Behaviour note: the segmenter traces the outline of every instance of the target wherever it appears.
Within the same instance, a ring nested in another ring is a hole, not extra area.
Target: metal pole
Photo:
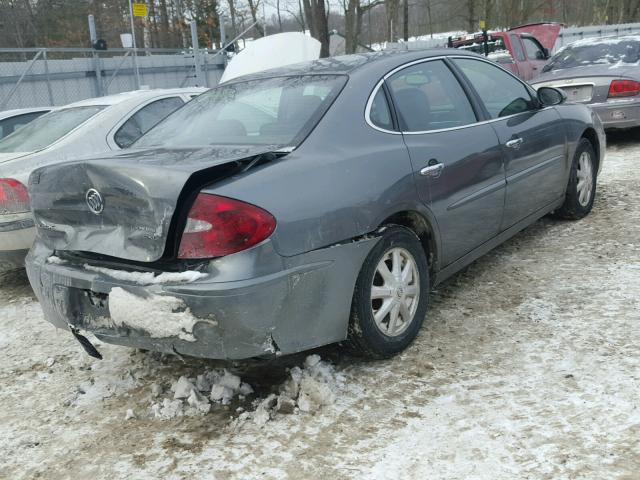
[[[135,73],[136,83],[137,89],[140,89],[141,82],[140,81],[140,77],[137,59],[137,52],[136,39],[134,29],[134,20],[133,13],[132,2],[133,1],[129,0],[129,5],[130,21],[132,38],[133,52],[133,58]]]
[[[226,46],[226,34],[225,21],[226,19],[224,15],[220,15],[219,17],[220,37],[220,41],[221,51],[223,51],[223,53]],[[224,67],[226,67],[227,61],[227,56],[224,52],[223,55]]]
[[[45,70],[46,80],[47,89],[49,98],[49,105],[53,106],[54,102],[52,90],[50,82],[50,78],[47,58],[47,54],[46,50],[43,50],[44,70]]]
[[[226,19],[224,15],[220,15],[219,18],[220,41],[220,43],[221,47],[225,46],[226,42],[226,38],[225,21]]]
[[[97,41],[97,35],[95,26],[94,15],[88,15],[88,19],[91,47],[94,49],[92,53],[94,68],[96,76],[96,88],[97,96],[104,96],[103,89],[102,75],[100,67],[100,59],[95,49],[95,45]]]
[[[90,38],[92,48],[97,40],[97,38],[94,17],[93,15],[88,15],[88,19]]]
[[[199,58],[199,48],[197,32],[197,28],[196,21],[192,20],[190,23],[191,35],[193,54],[194,68],[195,82],[195,86],[199,86],[202,84],[201,79],[201,74]]]

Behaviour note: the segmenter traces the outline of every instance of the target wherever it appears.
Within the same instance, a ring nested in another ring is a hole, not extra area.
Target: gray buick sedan
[[[201,357],[234,359],[285,354],[342,341],[358,352],[376,358],[391,356],[412,343],[428,313],[429,289],[549,212],[566,219],[580,219],[591,211],[605,150],[603,128],[596,115],[583,105],[564,104],[565,94],[551,87],[535,90],[497,65],[471,53],[448,50],[365,54],[325,59],[239,78],[197,97],[146,134],[128,152],[44,167],[32,173],[28,186],[38,234],[27,260],[28,276],[49,322],[76,335],[89,355],[101,355],[83,334],[88,331],[104,342]]]

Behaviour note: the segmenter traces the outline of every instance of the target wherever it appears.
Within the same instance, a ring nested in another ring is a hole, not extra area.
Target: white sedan
[[[128,147],[164,118],[206,89],[193,87],[192,88],[141,90],[85,100],[61,107],[39,117],[13,133],[0,140],[0,270],[22,266],[24,258],[35,236],[26,185],[30,173],[38,167],[108,151],[114,151]]]
[[[12,133],[20,127],[29,123],[39,117],[53,110],[53,107],[37,107],[33,108],[30,108],[7,110],[0,112],[0,140]]]

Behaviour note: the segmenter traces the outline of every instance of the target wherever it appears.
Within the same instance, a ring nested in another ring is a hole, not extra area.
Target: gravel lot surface
[[[156,355],[108,345],[99,346],[106,360],[96,361],[85,355],[70,334],[56,330],[45,321],[22,271],[0,276],[0,477],[10,479],[120,478],[305,479],[608,479],[640,479],[640,146],[637,131],[611,137],[593,213],[579,223],[542,219],[444,284],[433,294],[431,312],[416,343],[403,354],[389,361],[368,362],[348,357],[334,347],[315,352],[324,360],[312,368],[302,355],[267,364],[252,362],[234,365]],[[188,409],[186,399],[170,405],[176,394],[169,388],[182,376],[191,378],[226,367],[253,387],[254,393],[212,404],[207,414]],[[299,399],[290,414],[273,406],[268,394],[285,389],[295,364],[322,396],[310,406]],[[165,398],[165,413],[175,406],[179,416],[157,413]]]

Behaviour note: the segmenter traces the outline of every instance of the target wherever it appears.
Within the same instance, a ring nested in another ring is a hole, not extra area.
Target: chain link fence
[[[63,105],[79,100],[143,88],[171,88],[193,86],[213,87],[217,85],[224,69],[225,56],[208,50],[178,49],[137,49],[135,55],[133,49],[111,49],[106,51],[72,48],[34,48],[30,49],[0,49],[0,110],[53,105]]]

